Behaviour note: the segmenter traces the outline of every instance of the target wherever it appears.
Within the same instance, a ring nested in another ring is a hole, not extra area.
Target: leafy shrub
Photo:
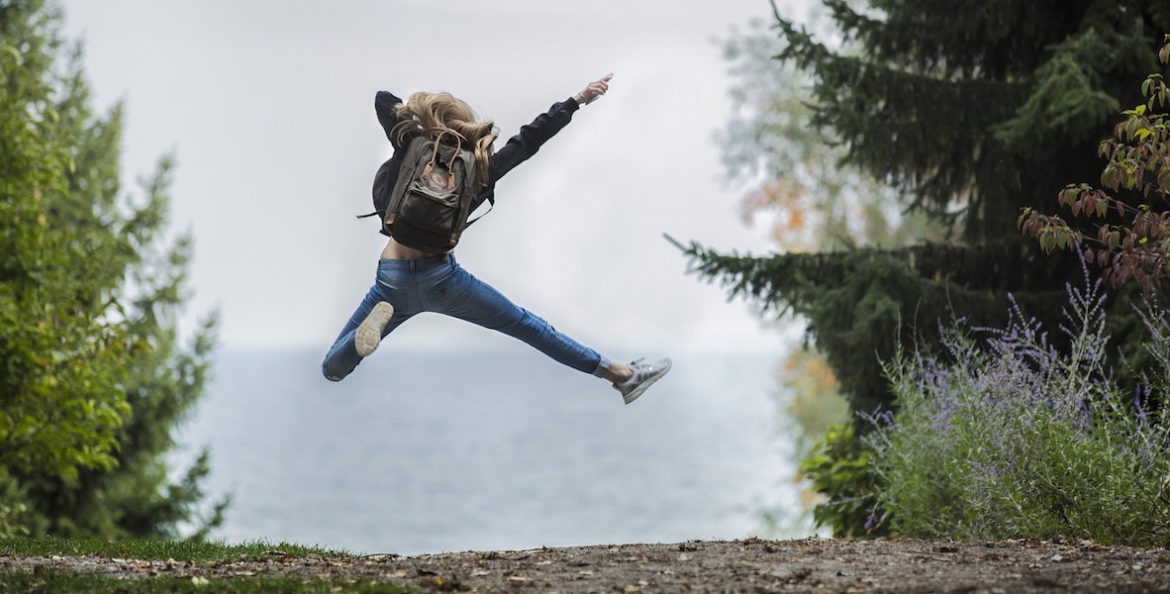
[[[1141,313],[1151,336],[1145,346],[1159,373],[1134,394],[1122,393],[1105,361],[1110,338],[1105,334],[1104,296],[1100,281],[1091,283],[1086,270],[1084,288],[1068,288],[1069,300],[1060,330],[1071,340],[1071,350],[1056,350],[1038,324],[1014,306],[1005,330],[951,328],[945,335],[946,359],[904,352],[886,368],[896,394],[898,413],[876,421],[877,429],[863,439],[874,451],[872,469],[882,485],[875,495],[878,504],[874,519],[884,519],[893,535],[985,539],[1064,536],[1088,538],[1099,542],[1165,546],[1170,543],[1170,405],[1170,325],[1157,305],[1147,305]]]
[[[801,472],[803,476],[812,480],[814,490],[827,498],[813,510],[814,520],[818,526],[831,526],[834,536],[851,537],[867,535],[876,536],[885,533],[884,526],[873,521],[872,512],[876,504],[876,492],[878,488],[878,478],[872,464],[873,453],[863,441],[854,439],[853,423],[830,425],[825,435],[814,447],[811,453],[801,461]]]
[[[1100,189],[1085,183],[1067,185],[1059,194],[1059,203],[1070,210],[1074,218],[1081,217],[1101,219],[1100,223],[1088,225],[1094,232],[1085,234],[1081,222],[1068,223],[1061,216],[1047,216],[1028,208],[1024,208],[1017,222],[1022,231],[1038,239],[1042,248],[1049,253],[1057,249],[1082,252],[1085,259],[1101,266],[1103,277],[1118,287],[1133,279],[1147,291],[1170,274],[1170,212],[1166,212],[1166,202],[1170,197],[1170,113],[1165,112],[1170,105],[1170,90],[1161,73],[1151,73],[1140,86],[1145,102],[1123,112],[1124,119],[1115,126],[1113,137],[1101,141],[1098,155],[1109,159],[1100,177]],[[1157,55],[1162,64],[1170,64],[1170,33]]]

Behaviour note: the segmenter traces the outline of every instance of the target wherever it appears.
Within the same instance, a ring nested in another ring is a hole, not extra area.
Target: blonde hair
[[[470,106],[446,92],[415,92],[405,102],[397,106],[396,115],[401,119],[392,132],[400,146],[409,134],[420,132],[435,136],[444,131],[454,132],[465,145],[473,150],[476,160],[476,178],[481,187],[489,183],[489,162],[497,135],[492,121],[478,122]]]

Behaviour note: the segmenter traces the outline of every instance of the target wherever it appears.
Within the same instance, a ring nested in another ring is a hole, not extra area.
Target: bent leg
[[[532,346],[558,362],[580,371],[602,377],[609,371],[610,361],[595,351],[579,343],[557,330],[545,320],[514,304],[494,288],[478,279],[460,267],[455,274],[454,280],[461,296],[445,307],[440,312],[514,337]]]
[[[358,352],[355,343],[355,336],[358,327],[379,301],[387,301],[375,285],[369,291],[345,325],[325,357],[322,366],[322,372],[326,379],[337,382],[343,379],[353,371],[363,358]],[[383,338],[414,314],[403,314],[396,308],[393,315],[382,331]]]

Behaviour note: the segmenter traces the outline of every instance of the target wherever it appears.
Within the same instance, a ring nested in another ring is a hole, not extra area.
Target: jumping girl
[[[390,237],[380,256],[374,284],[342,330],[323,361],[323,376],[332,381],[340,381],[377,348],[382,339],[405,321],[422,312],[438,312],[516,337],[563,364],[611,382],[628,405],[671,369],[671,361],[666,358],[647,364],[641,358],[627,365],[614,362],[560,332],[543,319],[512,303],[497,290],[471,275],[457,263],[452,251],[425,251],[409,247]],[[382,168],[374,191],[394,186],[404,153],[411,140],[422,133],[434,137],[443,132],[457,137],[465,147],[473,147],[476,165],[474,174],[477,192],[468,213],[494,196],[495,185],[502,176],[537,152],[540,146],[570,122],[573,113],[606,93],[612,74],[591,83],[573,97],[557,103],[514,136],[498,151],[493,153],[494,125],[492,121],[477,121],[469,105],[447,93],[413,93],[405,103],[389,92],[381,91],[375,97],[375,112],[394,150],[391,160]]]

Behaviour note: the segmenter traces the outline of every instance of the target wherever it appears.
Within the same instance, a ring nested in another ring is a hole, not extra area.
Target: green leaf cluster
[[[95,115],[80,66],[81,49],[66,44],[59,35],[60,12],[42,0],[14,0],[0,3],[0,503],[6,510],[8,531],[112,536],[126,534],[173,534],[179,522],[192,519],[202,495],[198,481],[209,472],[204,454],[177,484],[169,484],[163,454],[172,446],[171,429],[199,396],[208,370],[214,315],[201,325],[188,346],[179,346],[175,320],[185,298],[184,281],[191,250],[190,236],[166,237],[172,159],[166,156],[135,198],[122,191],[120,180],[121,106]],[[217,507],[209,518],[214,521],[223,507]]]
[[[1114,126],[1114,134],[1100,143],[1098,154],[1108,160],[1100,176],[1101,189],[1085,183],[1068,184],[1059,194],[1059,203],[1070,210],[1074,219],[1067,223],[1061,215],[1046,215],[1028,208],[1022,210],[1018,223],[1023,232],[1038,239],[1043,250],[1050,252],[1057,249],[1082,251],[1084,258],[1100,267],[1104,278],[1117,287],[1132,280],[1148,293],[1152,287],[1160,287],[1162,278],[1168,274],[1167,258],[1170,253],[1170,205],[1165,201],[1170,195],[1170,117],[1165,111],[1170,95],[1160,72],[1149,75],[1140,88],[1146,102],[1121,113],[1126,118]],[[1170,35],[1166,35],[1158,58],[1164,65],[1170,60]]]
[[[880,479],[873,462],[873,451],[855,439],[852,424],[838,424],[830,427],[808,456],[802,460],[800,466],[802,475],[811,480],[814,489],[825,496],[825,500],[817,504],[813,511],[814,519],[818,525],[831,527],[835,536],[851,537],[862,536],[879,536],[886,533],[888,525],[875,518],[879,508],[876,493]]]

